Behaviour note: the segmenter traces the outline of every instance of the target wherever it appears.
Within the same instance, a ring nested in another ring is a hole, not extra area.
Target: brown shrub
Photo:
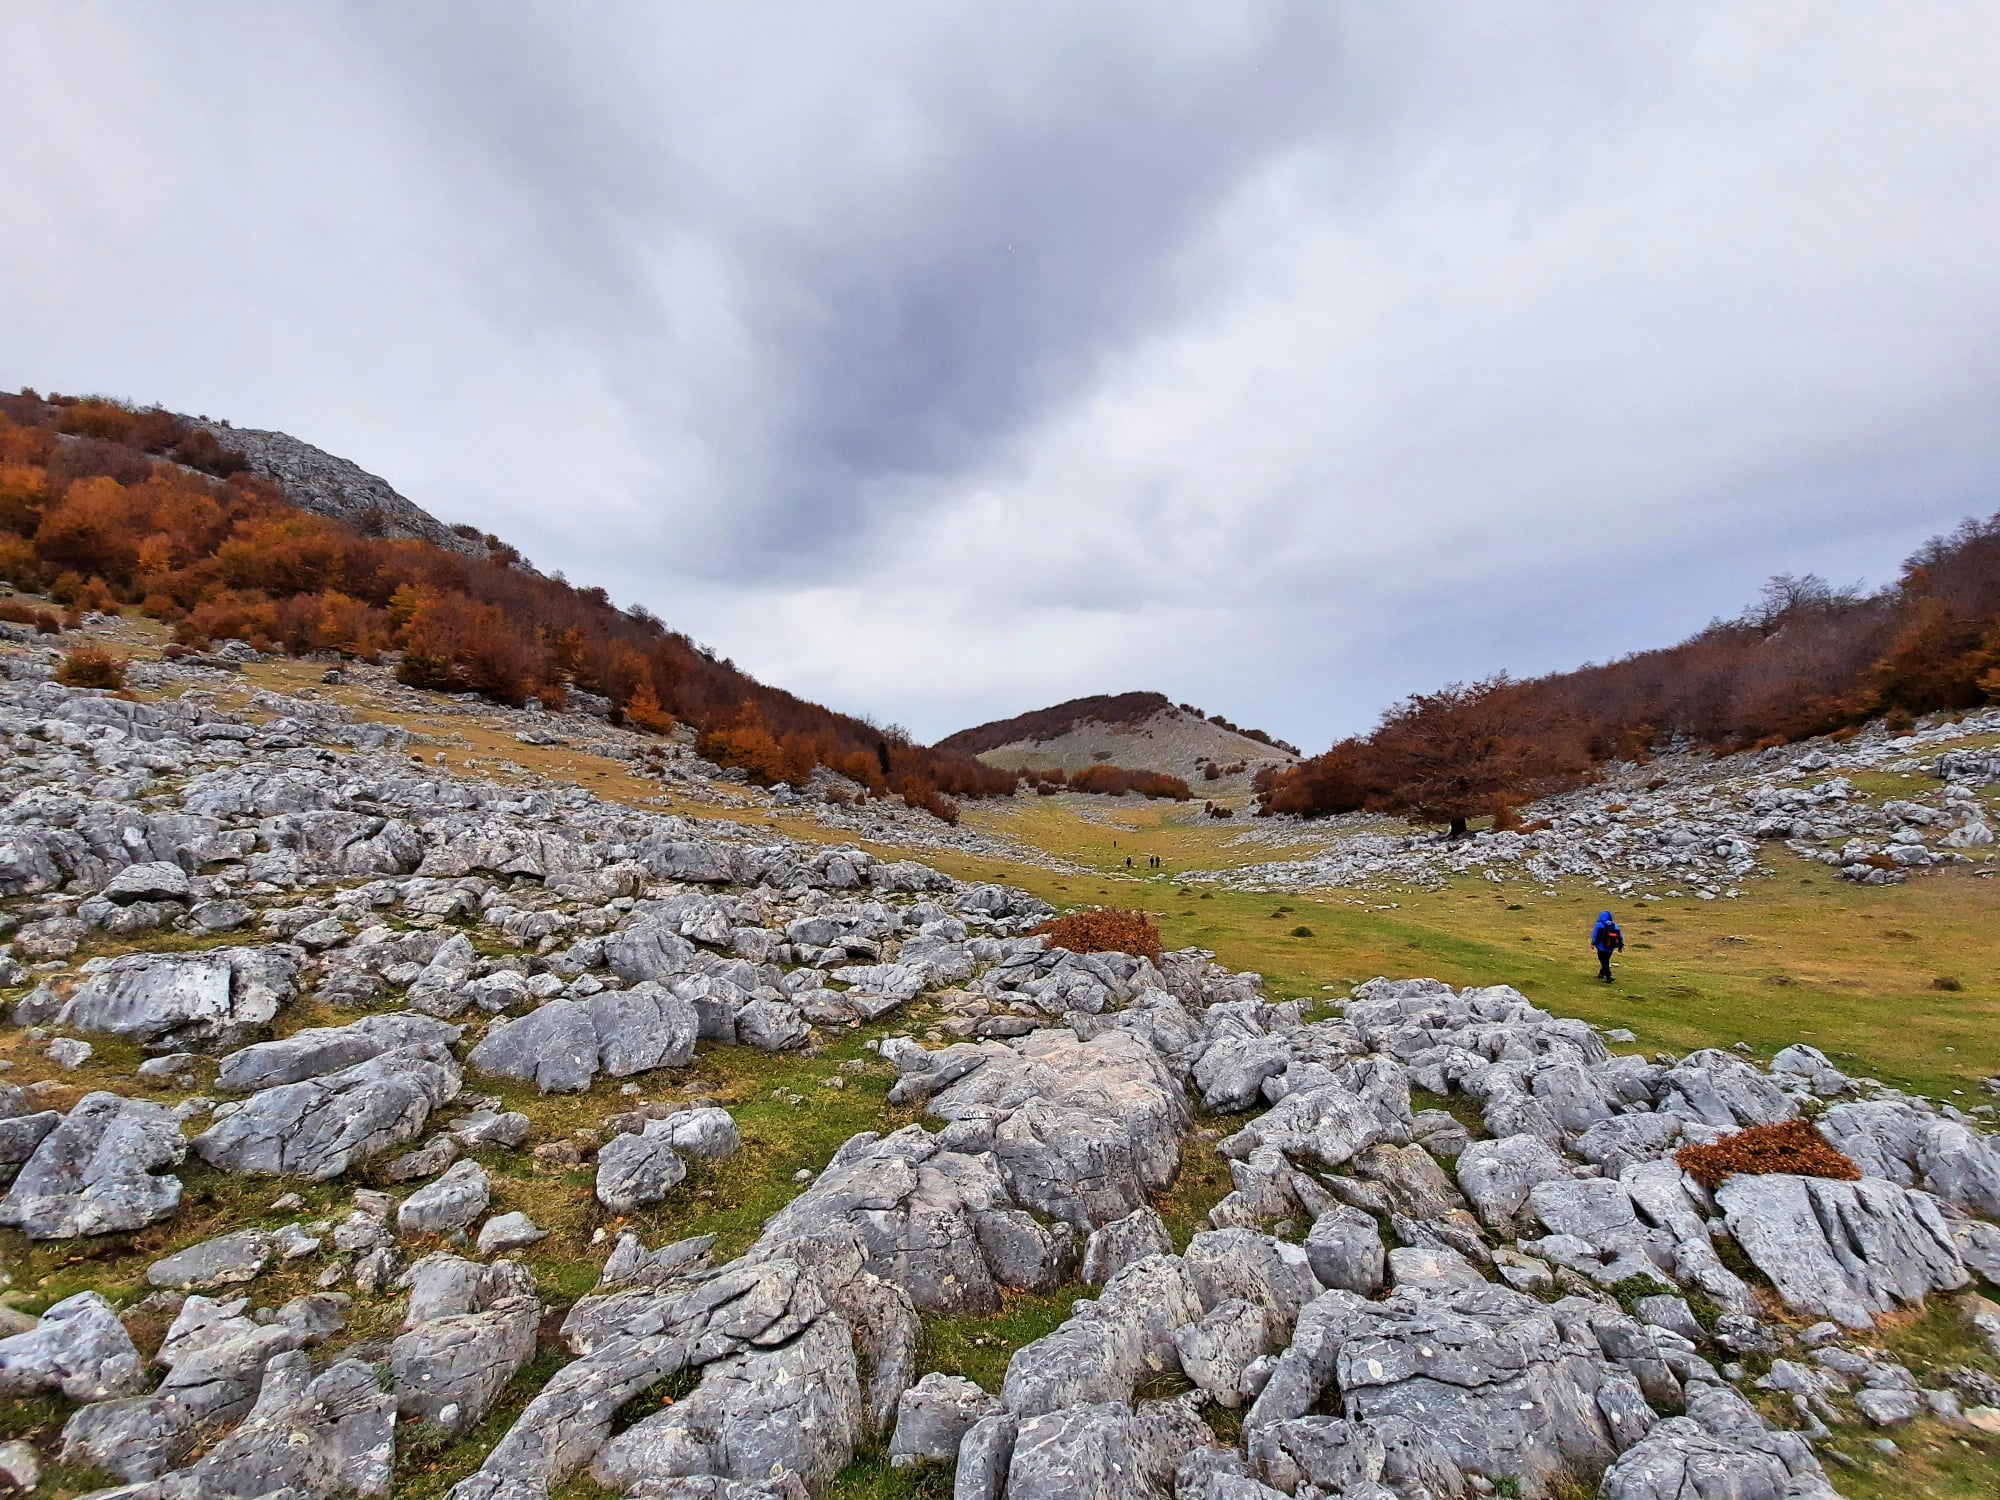
[[[1071,775],[1067,783],[1072,791],[1116,796],[1135,791],[1148,798],[1186,801],[1192,799],[1192,791],[1183,779],[1159,772],[1131,770],[1110,765],[1091,765]]]
[[[1863,1174],[1849,1158],[1827,1143],[1814,1126],[1802,1119],[1774,1125],[1752,1127],[1709,1144],[1681,1148],[1674,1156],[1678,1165],[1711,1193],[1731,1174],[1792,1174],[1838,1180],[1858,1180]]]
[[[55,672],[55,681],[72,688],[121,689],[125,686],[125,666],[123,660],[100,647],[85,645],[73,648],[64,655]]]
[[[170,456],[180,463],[220,478],[248,470],[248,460],[242,453],[227,448],[207,429],[195,429],[186,433],[172,448]]]
[[[1051,945],[1077,953],[1120,952],[1160,961],[1163,937],[1145,913],[1121,909],[1086,909],[1056,918],[1031,929],[1030,935],[1043,935],[1049,938]]]
[[[932,786],[911,777],[896,780],[890,787],[908,806],[928,813],[951,826],[958,825],[960,814],[957,805]]]

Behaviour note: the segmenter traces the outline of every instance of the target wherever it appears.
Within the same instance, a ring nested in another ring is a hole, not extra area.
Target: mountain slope
[[[475,695],[509,705],[579,706],[658,734],[688,724],[704,757],[765,784],[804,785],[821,766],[855,783],[854,796],[897,795],[949,822],[958,815],[950,797],[1010,794],[1017,779],[965,755],[931,750],[756,680],[638,606],[619,610],[603,591],[536,573],[506,544],[461,536],[357,466],[284,434],[240,430],[104,399],[22,393],[0,397],[0,579],[56,598],[78,621],[91,610],[131,609],[173,627],[178,647],[202,650],[237,639],[260,651],[389,662],[405,687]]]
[[[1100,763],[1179,776],[1202,795],[1232,795],[1246,790],[1257,771],[1265,766],[1288,767],[1298,758],[1285,747],[1266,743],[1154,691],[1085,697],[963,730],[937,743],[938,750],[975,755],[984,763],[1004,770],[1077,772]]]
[[[225,448],[241,454],[247,460],[249,471],[277,483],[294,506],[350,526],[365,535],[410,538],[475,557],[485,557],[489,546],[479,534],[463,535],[396,491],[388,482],[351,462],[287,433],[233,426],[225,422],[198,423]]]

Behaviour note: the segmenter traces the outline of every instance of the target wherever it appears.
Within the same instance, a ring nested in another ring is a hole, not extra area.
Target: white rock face
[[[1922,1301],[1930,1292],[1956,1290],[1970,1280],[1944,1219],[1931,1197],[1876,1178],[1850,1182],[1775,1175],[1731,1177],[1716,1194],[1730,1231],[1791,1307],[1808,1316],[1830,1318],[1852,1329],[1872,1327],[1874,1316]]]

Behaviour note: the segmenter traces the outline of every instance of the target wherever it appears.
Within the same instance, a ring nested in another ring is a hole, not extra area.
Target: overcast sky
[[[108,393],[291,432],[362,464],[441,517],[499,532],[540,565],[649,607],[766,680],[933,736],[1082,693],[1155,688],[1318,749],[1405,692],[1503,669],[1530,674],[1670,641],[1741,605],[1780,568],[1880,583],[1922,537],[2000,500],[2000,7],[1981,5],[1040,4],[182,4],[12,6],[0,122],[11,148],[0,199],[0,386]]]

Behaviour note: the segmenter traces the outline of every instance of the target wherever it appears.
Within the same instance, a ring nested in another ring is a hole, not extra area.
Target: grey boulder
[[[1312,1272],[1321,1285],[1371,1296],[1384,1285],[1386,1249],[1375,1217],[1351,1205],[1336,1205],[1314,1221],[1303,1246]]]
[[[898,1403],[895,1427],[888,1450],[892,1466],[956,1461],[963,1437],[976,1422],[1001,1410],[998,1400],[970,1380],[934,1371],[904,1391]]]
[[[155,1287],[183,1290],[206,1290],[254,1279],[266,1266],[276,1249],[272,1235],[258,1230],[239,1230],[190,1246],[149,1265],[147,1281]]]
[[[1165,1224],[1156,1210],[1149,1205],[1143,1205],[1120,1219],[1114,1220],[1091,1233],[1086,1240],[1081,1269],[1081,1279],[1088,1285],[1102,1285],[1126,1265],[1153,1255],[1173,1253],[1173,1242]]]
[[[299,1175],[323,1181],[421,1134],[431,1112],[458,1095],[461,1079],[457,1063],[448,1050],[431,1043],[395,1049],[335,1072],[259,1091],[234,1112],[194,1138],[192,1147],[207,1163],[227,1171],[273,1175]]]
[[[602,1206],[616,1213],[628,1213],[659,1202],[687,1176],[686,1164],[669,1143],[664,1121],[649,1122],[643,1133],[618,1135],[599,1149],[594,1193]]]
[[[626,1494],[641,1491],[676,1477],[704,1475],[765,1483],[791,1476],[814,1492],[826,1486],[849,1461],[862,1427],[863,1405],[849,1328],[838,1315],[827,1311],[813,1320],[795,1337],[775,1348],[749,1347],[705,1367],[699,1384],[688,1396],[617,1435],[597,1455],[590,1472],[599,1484]]]
[[[462,1028],[421,1015],[407,1012],[371,1015],[337,1028],[307,1028],[279,1040],[253,1044],[224,1056],[218,1071],[215,1087],[229,1092],[248,1092],[298,1081],[343,1069],[397,1048],[419,1044],[447,1046],[458,1040]]]
[[[1971,1281],[1941,1212],[1931,1197],[1878,1178],[1843,1181],[1775,1174],[1733,1176],[1715,1193],[1730,1233],[1793,1310],[1812,1318],[1829,1318],[1849,1328],[1872,1328],[1875,1316],[1924,1299],[1930,1292],[1956,1290]]]
[[[275,948],[236,947],[189,954],[129,954],[112,959],[80,985],[60,1012],[59,1023],[75,1030],[103,1032],[130,1038],[152,1049],[208,1051],[233,1045],[255,1029],[270,1023],[295,990],[296,965],[290,954]]]
[[[188,877],[178,864],[165,861],[150,861],[130,865],[121,870],[102,886],[98,893],[101,898],[123,906],[136,902],[185,901],[191,896]]]
[[[715,1106],[705,1106],[673,1113],[659,1122],[660,1134],[677,1153],[685,1157],[718,1160],[734,1154],[741,1147],[741,1138],[735,1123],[726,1110]]]
[[[134,1230],[170,1215],[180,1202],[181,1182],[168,1171],[182,1162],[186,1149],[175,1115],[159,1105],[98,1091],[84,1096],[41,1140],[0,1203],[0,1222],[17,1226],[31,1239],[67,1238]]]
[[[458,1161],[434,1181],[414,1192],[397,1207],[397,1226],[401,1233],[450,1235],[464,1232],[485,1213],[490,1201],[490,1181],[482,1165],[469,1159]]]
[[[1730,1500],[1836,1500],[1836,1494],[1802,1434],[1766,1429],[1741,1395],[1729,1387],[1707,1386],[1689,1399],[1687,1414],[1660,1421],[1637,1443],[1629,1448],[1604,1472],[1598,1492],[1600,1500],[1684,1500],[1688,1497],[1726,1497]]]
[[[553,999],[515,1021],[491,1026],[470,1055],[471,1065],[480,1072],[534,1083],[541,1092],[576,1092],[586,1089],[599,1071],[618,1077],[657,1068],[685,1066],[692,1058],[699,1031],[699,1017],[694,1004],[663,985],[647,981],[622,990],[603,990],[585,1000]]]
[[[463,1433],[479,1422],[501,1391],[533,1354],[542,1309],[524,1272],[518,1267],[486,1268],[452,1257],[436,1256],[419,1263],[427,1288],[422,1304],[413,1289],[412,1316],[426,1312],[394,1340],[390,1353],[391,1382],[398,1409],[454,1433]]]
[[[145,1388],[144,1363],[118,1316],[97,1292],[78,1293],[51,1306],[32,1329],[0,1340],[0,1393],[19,1395],[55,1389],[74,1402],[95,1402],[132,1394]]]
[[[1469,1143],[1456,1162],[1456,1173],[1459,1187],[1472,1204],[1482,1224],[1490,1228],[1510,1228],[1527,1204],[1530,1190],[1538,1183],[1570,1176],[1561,1156],[1540,1136],[1521,1134],[1497,1139],[1477,1140]]]
[[[168,1500],[252,1500],[280,1492],[314,1500],[338,1494],[369,1496],[388,1494],[393,1456],[394,1398],[381,1390],[372,1367],[353,1359],[340,1360],[315,1377],[307,1354],[296,1351],[276,1355],[266,1366],[255,1404],[243,1422],[190,1467],[161,1481]]]

